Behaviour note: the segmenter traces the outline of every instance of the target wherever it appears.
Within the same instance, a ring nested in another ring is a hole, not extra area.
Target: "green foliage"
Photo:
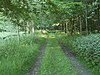
[[[33,37],[28,35],[26,36],[27,35],[21,37],[20,42],[19,43],[17,39],[16,38],[15,36],[15,38],[11,38],[7,40],[3,41],[5,40],[0,41],[1,42],[0,45],[0,74],[3,75],[25,75],[29,70],[34,63],[38,53],[40,49],[44,42],[44,38],[40,37],[36,37],[36,36]]]
[[[70,22],[69,23],[68,29],[69,27],[69,32],[70,30],[72,31],[77,29],[78,32],[80,28],[81,29],[80,32],[83,28],[84,30],[87,29],[85,30],[92,29],[88,31],[91,31],[98,30],[98,32],[100,27],[98,25],[99,25],[100,13],[100,6],[99,8],[100,1],[98,0],[90,1],[92,0],[44,0],[46,1],[40,0],[6,0],[8,1],[4,0],[1,0],[0,3],[0,12],[3,12],[4,15],[10,18],[11,18],[12,21],[19,26],[23,27],[24,29],[27,23],[28,22],[32,22],[30,21],[35,22],[31,25],[35,24],[35,26],[40,25],[44,26],[45,27],[50,27],[55,23],[61,23],[66,21],[67,18]],[[85,27],[86,19],[88,19],[88,22],[91,23],[91,22],[95,23],[94,25],[90,24],[89,25]],[[95,26],[96,23],[94,22],[98,22],[97,23],[97,26]],[[80,17],[81,19],[81,20],[79,19]],[[73,23],[71,21],[72,19]],[[73,27],[73,25],[74,26],[74,30]],[[86,12],[87,10],[87,14]],[[75,27],[74,25],[75,24]],[[81,24],[83,25],[80,25]]]
[[[73,45],[76,53],[81,57],[87,62],[93,64],[89,67],[94,67],[98,68],[96,69],[98,72],[99,73],[100,73],[99,70],[100,66],[100,62],[99,64],[100,60],[100,34],[91,34],[91,35],[84,37],[85,36],[77,38],[76,41],[73,42]]]
[[[38,75],[77,75],[76,71],[75,70],[70,63],[69,59],[67,58],[66,57],[63,52],[62,50],[61,52],[61,49],[57,42],[54,38],[55,36],[54,35],[50,35],[49,40],[48,38],[48,42],[45,52],[45,54],[42,60],[39,71],[38,70]],[[55,45],[54,43],[55,41]]]
[[[8,17],[7,19],[7,17],[0,14],[0,29],[8,31],[14,31],[15,33],[15,26],[14,25]],[[1,32],[1,31],[0,30],[0,32]]]
[[[75,36],[77,35],[73,36],[64,36],[62,39],[61,36],[59,37],[61,42],[63,42],[65,45],[66,46],[72,49],[73,52],[77,54],[76,55],[80,57],[81,59],[85,60],[86,63],[90,65],[87,66],[90,68],[92,68],[93,72],[94,70],[95,75],[98,75],[98,72],[100,75],[99,67],[100,69],[100,62],[99,64],[100,60],[100,34],[91,34],[87,36]]]

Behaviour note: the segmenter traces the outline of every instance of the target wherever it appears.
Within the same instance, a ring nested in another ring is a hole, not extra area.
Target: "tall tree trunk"
[[[34,26],[34,22],[32,21],[31,20],[32,24],[32,31],[31,29],[32,33],[33,35],[35,31]]]
[[[71,23],[71,36],[74,32],[74,20],[72,18]]]
[[[85,16],[86,28],[86,32],[88,35],[88,18],[87,17],[88,13],[87,6],[86,4]]]
[[[34,26],[32,26],[32,34],[34,34],[35,30],[34,31]]]
[[[66,22],[66,29],[67,33],[69,33],[68,26],[68,22]]]
[[[82,34],[82,19],[80,15],[79,19],[80,17],[80,34]]]
[[[30,33],[29,23],[27,22],[26,29],[28,34],[29,33]]]
[[[65,33],[67,33],[66,23],[64,23],[65,28],[64,29]]]
[[[100,8],[100,5],[98,3],[97,15],[97,29],[99,33],[100,23],[100,10],[99,12]]]

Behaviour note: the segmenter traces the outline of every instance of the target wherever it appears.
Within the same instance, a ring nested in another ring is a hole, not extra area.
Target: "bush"
[[[92,34],[90,35],[89,35],[85,37],[86,36],[79,37],[74,41],[73,42],[73,46],[75,50],[75,51],[77,54],[88,62],[92,64],[93,68],[94,67],[98,66],[100,69],[100,63],[99,65],[100,59],[100,34]]]
[[[91,34],[87,36],[67,36],[59,37],[61,43],[62,41],[65,45],[66,46],[71,49],[72,49],[73,52],[77,54],[76,55],[80,57],[86,61],[86,63],[88,63],[90,68],[91,66],[96,72],[100,74],[100,70],[99,72],[100,66],[100,34]]]

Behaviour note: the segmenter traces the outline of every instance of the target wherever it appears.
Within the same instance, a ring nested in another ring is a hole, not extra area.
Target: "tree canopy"
[[[69,0],[38,0],[1,0],[0,3],[0,12],[3,12],[3,16],[4,15],[11,19],[11,21],[15,23],[15,24],[19,26],[24,27],[29,25],[29,27],[34,26],[41,25],[39,26],[47,27],[51,27],[53,24],[58,23],[59,23],[59,27],[66,32],[71,32],[71,33],[79,31],[87,31],[87,33],[92,32],[96,31],[95,30],[99,31],[100,27],[100,22],[99,24],[100,18],[100,0]]]

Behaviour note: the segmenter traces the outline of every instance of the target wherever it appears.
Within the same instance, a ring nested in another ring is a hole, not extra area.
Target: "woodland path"
[[[48,38],[47,40],[46,38],[46,41],[43,46],[40,50],[40,51],[36,59],[35,65],[34,63],[30,71],[27,75],[37,75],[38,71],[41,61],[42,57],[43,58],[45,50],[47,43]]]
[[[92,75],[90,71],[85,68],[77,59],[75,55],[68,49],[65,47],[63,43],[59,43],[59,47],[60,45],[63,51],[67,58],[68,57],[69,58],[72,65],[75,69],[77,71],[77,75]],[[48,40],[46,40],[45,44],[43,46],[40,51],[39,55],[38,55],[35,63],[32,67],[32,68],[28,74],[29,75],[37,75],[39,67],[41,63],[41,61],[44,55],[45,51],[45,50],[47,43]],[[55,37],[54,39],[56,40]]]

